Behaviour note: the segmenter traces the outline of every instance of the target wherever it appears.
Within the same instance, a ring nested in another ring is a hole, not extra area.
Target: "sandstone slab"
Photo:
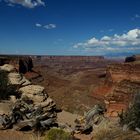
[[[9,83],[12,85],[19,85],[26,86],[31,84],[31,82],[25,78],[25,77],[18,73],[9,73],[8,75]]]
[[[7,71],[7,72],[11,72],[16,71],[15,67],[14,66],[9,64],[4,64],[6,65],[0,66],[0,70]]]
[[[44,91],[44,87],[37,85],[30,85],[23,87],[18,90],[23,94],[27,94],[36,95],[42,95]]]

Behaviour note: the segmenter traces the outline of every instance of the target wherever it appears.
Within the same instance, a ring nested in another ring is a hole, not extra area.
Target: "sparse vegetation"
[[[65,132],[65,131],[61,129],[53,128],[54,129],[50,129],[47,134],[44,140],[73,140],[71,135],[69,134],[71,133]]]
[[[129,108],[128,109],[126,112],[122,112],[119,116],[120,116],[120,124],[123,125],[127,125],[129,129],[134,130],[136,129],[134,128],[140,128],[140,103],[138,102],[136,102]]]
[[[102,126],[96,129],[94,133],[93,138],[92,140],[139,140],[140,138],[140,136],[137,134],[131,131],[123,131],[120,127],[116,127],[116,125],[114,124],[109,123],[105,123],[104,126]]]
[[[31,134],[27,133],[25,133],[14,131],[0,131],[0,140],[40,140],[42,139],[38,139]]]

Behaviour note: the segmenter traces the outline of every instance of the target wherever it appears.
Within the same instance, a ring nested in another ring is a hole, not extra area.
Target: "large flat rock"
[[[35,95],[39,95],[43,93],[45,88],[41,86],[37,85],[30,85],[23,87],[19,89],[20,92],[25,95],[28,94]]]
[[[4,64],[6,65],[0,66],[0,70],[7,71],[7,72],[11,72],[16,71],[15,67],[14,66],[9,64]]]
[[[9,73],[8,75],[9,83],[12,85],[19,85],[26,86],[31,84],[31,82],[25,78],[25,77],[18,73]]]

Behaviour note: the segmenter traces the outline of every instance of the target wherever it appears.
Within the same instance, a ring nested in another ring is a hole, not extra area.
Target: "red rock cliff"
[[[107,115],[110,116],[117,116],[117,114],[123,110],[126,110],[130,103],[133,99],[134,95],[140,91],[140,63],[139,61],[135,61],[135,62],[128,63],[124,63],[109,65],[107,69],[106,75],[105,86],[109,86],[107,87],[111,89],[109,91],[105,93],[105,102],[107,109]]]

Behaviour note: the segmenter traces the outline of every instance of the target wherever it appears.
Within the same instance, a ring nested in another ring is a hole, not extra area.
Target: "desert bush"
[[[93,140],[140,140],[140,136],[130,131],[131,132],[125,132],[121,129],[117,129],[113,128],[115,129],[110,130],[112,129],[103,129],[101,130],[97,133],[96,134],[93,138]]]
[[[103,124],[101,124],[96,128],[95,128],[93,132],[94,132],[93,136],[93,140],[114,140],[114,139],[120,132],[120,131],[112,122],[108,120],[105,120],[101,123]]]
[[[115,124],[113,128],[113,124],[112,127],[107,126],[96,130],[94,133],[93,138],[92,140],[140,140],[140,136],[137,134],[131,131],[123,131],[121,128],[117,127],[116,128]]]
[[[47,134],[44,140],[73,140],[73,139],[70,134],[71,133],[65,132],[65,131],[61,129],[53,128],[54,129],[50,129]]]
[[[128,108],[126,112],[122,112],[119,116],[120,118],[120,123],[123,127],[123,125],[127,125],[129,129],[134,130],[136,129],[134,128],[140,128],[140,102],[135,102],[130,106],[132,107]]]

